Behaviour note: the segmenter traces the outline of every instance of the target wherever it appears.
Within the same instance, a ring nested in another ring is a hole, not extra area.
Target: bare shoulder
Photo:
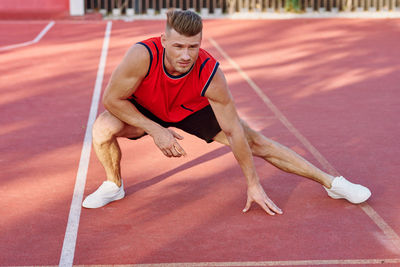
[[[147,50],[144,46],[139,44],[134,44],[136,45],[131,46],[116,69],[115,68],[114,74],[123,76],[141,78],[145,77],[146,73],[147,73],[150,62],[150,58],[149,54]]]
[[[205,94],[206,97],[210,100],[215,102],[226,103],[224,104],[229,103],[232,99],[225,76],[223,72],[220,68],[218,68]]]
[[[105,91],[103,99],[105,104],[108,100],[120,99],[125,99],[132,95],[138,87],[147,74],[150,62],[150,57],[148,52],[146,48],[141,45],[136,44],[129,49],[120,63],[114,70],[112,74],[107,87]]]

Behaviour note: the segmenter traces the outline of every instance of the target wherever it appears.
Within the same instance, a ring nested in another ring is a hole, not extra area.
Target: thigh
[[[244,120],[240,119],[240,122],[245,134],[246,139],[250,146],[253,142],[253,139],[255,139],[258,137],[259,133],[252,129]],[[222,131],[221,131],[212,139],[215,141],[225,145],[230,145],[228,140],[224,132]]]
[[[95,123],[93,127],[93,133],[97,135],[109,135],[117,137],[138,138],[145,134],[144,130],[138,127],[133,126],[129,125],[122,121],[106,110],[97,118]]]
[[[215,141],[222,144],[230,146],[228,145],[230,145],[228,140],[224,132],[222,131],[221,131],[212,139]]]
[[[129,100],[136,108],[140,113],[150,120],[154,121],[156,123],[165,128],[167,128],[173,125],[175,123],[166,122],[160,119],[148,110],[136,102],[135,99],[129,99]],[[123,136],[128,138],[132,140],[135,140],[140,138],[147,134],[145,131],[140,128],[135,127],[127,125],[128,126],[124,131],[122,134]]]
[[[125,123],[123,124],[125,124],[123,129],[115,136],[120,137],[124,137],[134,140],[138,139],[146,135],[146,132],[142,129],[138,127],[132,126]]]

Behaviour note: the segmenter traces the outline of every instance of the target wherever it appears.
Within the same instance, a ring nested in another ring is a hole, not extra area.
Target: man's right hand
[[[184,138],[178,134],[174,131],[170,129],[164,128],[159,128],[161,129],[151,135],[153,138],[154,142],[157,146],[163,153],[165,156],[170,157],[177,157],[186,156],[186,152],[184,150],[179,144],[176,139],[181,140]]]

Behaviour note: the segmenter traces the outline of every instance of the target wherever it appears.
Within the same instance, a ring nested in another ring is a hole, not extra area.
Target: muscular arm
[[[103,103],[106,109],[119,119],[129,125],[141,128],[150,135],[160,127],[159,125],[143,116],[127,99],[134,93],[147,73],[150,62],[149,55],[145,47],[137,44],[131,47],[121,62],[113,72],[110,80],[103,95]]]
[[[205,95],[209,100],[218,121],[222,130],[225,134],[228,140],[234,155],[243,171],[246,178],[248,186],[250,186],[259,183],[258,175],[255,170],[252,154],[244,133],[243,129],[240,123],[232,97],[230,93],[224,76],[221,70],[218,69]]]
[[[129,125],[143,129],[147,133],[152,136],[155,143],[164,154],[169,157],[179,157],[186,154],[185,152],[177,142],[175,138],[182,139],[178,134],[171,130],[164,128],[146,117],[136,109],[128,99],[137,89],[147,73],[149,68],[150,58],[147,49],[141,45],[137,44],[131,47],[121,62],[114,71],[103,96],[103,104],[107,110],[120,120]]]
[[[259,179],[254,165],[252,153],[249,146],[243,129],[238,116],[236,110],[233,100],[228,88],[224,75],[219,68],[204,96],[208,98],[211,105],[222,130],[225,134],[227,138],[233,153],[241,168],[246,178],[248,187],[247,194],[248,196],[246,206],[243,211],[246,212],[250,207],[252,202],[258,203],[268,214],[273,215],[276,213],[282,214],[282,212],[267,196],[259,182]]]

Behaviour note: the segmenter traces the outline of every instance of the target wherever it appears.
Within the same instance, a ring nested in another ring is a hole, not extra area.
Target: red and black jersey
[[[176,76],[169,74],[166,69],[164,63],[164,50],[162,46],[160,37],[156,37],[137,43],[146,47],[150,56],[150,65],[147,74],[137,89],[132,96],[139,104],[151,112],[160,119],[167,122],[177,122],[209,105],[208,99],[204,95],[218,68],[219,64],[209,53],[200,48],[198,58],[189,71],[183,74]]]

